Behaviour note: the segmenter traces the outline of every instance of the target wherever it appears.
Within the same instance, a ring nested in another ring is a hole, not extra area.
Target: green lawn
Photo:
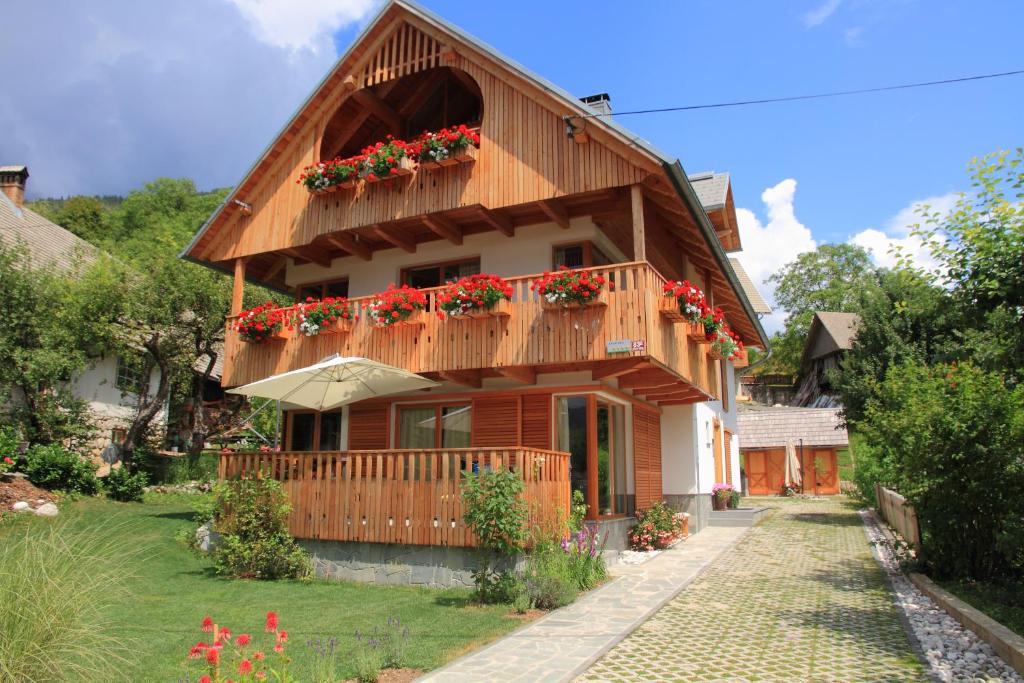
[[[126,680],[169,682],[185,680],[183,664],[189,647],[205,636],[198,627],[206,614],[236,633],[262,634],[265,613],[270,610],[278,612],[281,627],[290,633],[290,648],[301,681],[310,657],[307,639],[336,637],[344,653],[352,649],[356,630],[366,633],[385,624],[389,616],[397,616],[410,630],[407,667],[429,669],[520,625],[506,607],[482,607],[469,603],[468,591],[383,587],[337,582],[265,582],[226,580],[215,576],[207,559],[194,556],[175,537],[176,532],[192,527],[190,497],[147,494],[146,504],[122,504],[96,498],[65,505],[62,514],[76,525],[103,523],[125,535],[137,553],[125,568],[127,577],[124,597],[109,616],[132,648],[132,669],[121,672]],[[353,674],[343,657],[342,678]]]
[[[1012,581],[1000,582],[946,581],[941,582],[942,587],[1018,634],[1024,636],[1024,580]]]

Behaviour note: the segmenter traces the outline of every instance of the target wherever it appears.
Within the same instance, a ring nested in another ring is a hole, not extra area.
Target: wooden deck
[[[687,337],[688,327],[661,315],[663,277],[648,263],[626,263],[590,269],[606,276],[616,287],[605,293],[606,305],[575,309],[547,310],[529,287],[534,275],[508,278],[513,294],[508,316],[478,319],[439,319],[435,313],[437,295],[443,288],[428,289],[428,310],[422,326],[374,327],[364,313],[370,297],[352,299],[360,318],[347,333],[305,337],[295,329],[282,340],[263,344],[244,343],[230,327],[234,318],[228,318],[223,384],[234,387],[315,363],[332,354],[365,357],[418,373],[478,373],[520,368],[535,372],[546,367],[560,369],[631,358],[650,358],[704,394],[701,400],[718,395],[718,362],[708,356],[708,345]],[[631,351],[609,352],[607,342],[627,342]]]
[[[525,479],[525,498],[529,505],[530,525],[545,527],[567,519],[570,498],[569,459],[568,453],[520,447],[501,448],[315,452],[261,452],[220,454],[219,478],[226,479],[260,472],[281,481],[288,494],[292,511],[289,518],[289,532],[297,538],[345,541],[474,547],[474,536],[463,521],[463,507],[459,483],[464,474],[507,466]]]

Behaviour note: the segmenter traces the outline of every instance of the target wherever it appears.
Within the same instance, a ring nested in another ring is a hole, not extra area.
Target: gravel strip
[[[874,516],[861,510],[866,532],[876,552],[875,556],[893,587],[896,603],[905,615],[924,652],[925,658],[934,678],[946,683],[975,682],[1011,682],[1024,683],[1024,679],[998,656],[990,645],[983,641],[972,631],[964,627],[915,587],[901,570],[893,549]]]

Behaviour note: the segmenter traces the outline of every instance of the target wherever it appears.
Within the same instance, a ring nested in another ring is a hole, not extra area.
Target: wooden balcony
[[[225,479],[259,473],[280,480],[288,494],[292,510],[289,517],[289,533],[301,539],[473,547],[476,539],[463,521],[464,508],[460,492],[460,481],[465,475],[506,466],[523,477],[530,524],[548,528],[567,518],[570,500],[569,453],[518,447],[499,448],[316,452],[261,452],[220,454],[219,477]]]
[[[665,279],[646,261],[593,268],[614,283],[614,290],[605,292],[603,304],[571,309],[547,309],[529,287],[536,275],[506,278],[513,290],[507,316],[464,319],[439,318],[435,313],[437,296],[444,288],[427,289],[428,307],[421,326],[374,327],[364,313],[370,297],[352,299],[360,319],[345,333],[306,337],[294,330],[281,340],[262,344],[244,343],[231,328],[234,318],[228,318],[223,385],[238,386],[282,372],[308,366],[332,354],[365,357],[422,374],[474,384],[483,376],[529,377],[533,372],[592,369],[596,377],[620,374],[603,369],[645,360],[670,380],[678,380],[693,387],[695,397],[704,400],[718,396],[717,361],[708,356],[708,345],[692,335],[691,327],[660,313],[664,303],[662,289]]]

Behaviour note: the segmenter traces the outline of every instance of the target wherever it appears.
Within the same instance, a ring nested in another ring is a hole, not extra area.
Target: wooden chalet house
[[[359,319],[334,333],[308,336],[294,329],[267,343],[250,343],[228,330],[222,384],[234,387],[315,363],[333,354],[361,356],[409,370],[443,383],[438,388],[358,403],[331,412],[287,411],[281,454],[223,456],[223,476],[268,465],[293,488],[292,530],[301,538],[423,545],[470,545],[458,502],[458,473],[498,464],[511,465],[528,480],[527,495],[543,516],[566,510],[571,486],[584,492],[592,518],[607,521],[621,543],[630,514],[665,498],[693,514],[691,529],[700,527],[714,481],[739,481],[734,369],[746,356],[720,361],[680,318],[673,298],[662,296],[665,281],[687,279],[699,286],[745,345],[764,348],[766,337],[725,253],[740,248],[730,186],[711,173],[690,181],[679,164],[599,113],[607,95],[582,102],[410,1],[391,0],[324,79],[182,254],[185,258],[235,274],[234,316],[240,312],[245,282],[260,283],[294,295],[296,301],[346,296]],[[357,178],[318,194],[297,181],[308,165],[351,155],[390,136],[403,139],[462,123],[480,138],[463,158],[407,165],[384,178]],[[477,273],[501,276],[512,293],[498,314],[463,318],[435,315],[447,281]],[[593,305],[551,308],[530,287],[535,277],[563,265],[584,268],[610,282]],[[426,311],[406,324],[378,327],[369,316],[370,301],[391,283],[419,288],[426,296]],[[711,181],[707,211],[694,187]]]

